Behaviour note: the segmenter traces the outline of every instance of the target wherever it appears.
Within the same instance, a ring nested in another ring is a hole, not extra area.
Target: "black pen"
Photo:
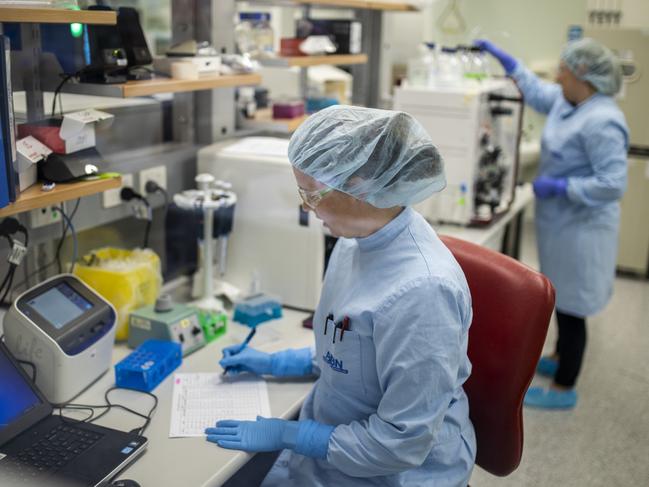
[[[249,343],[255,334],[256,332],[256,327],[253,327],[246,338],[245,339],[237,353],[240,353]],[[228,366],[224,370],[222,375],[226,375],[227,373],[232,367]]]

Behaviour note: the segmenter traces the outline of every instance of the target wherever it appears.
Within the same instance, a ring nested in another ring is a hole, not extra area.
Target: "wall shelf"
[[[242,128],[247,129],[261,130],[278,133],[289,134],[293,132],[307,119],[309,115],[305,115],[291,119],[272,119],[272,109],[262,109],[257,111],[256,115],[254,119],[244,119],[241,124]]]
[[[14,7],[6,6],[0,6],[0,22],[44,23],[62,23],[66,24],[71,23],[111,25],[116,25],[116,12],[112,11],[102,11],[72,10],[51,8]]]
[[[378,0],[292,0],[296,3],[306,5],[329,7],[338,7],[356,9],[391,11],[420,11],[418,6],[402,2],[394,2]]]
[[[72,183],[58,183],[53,190],[47,192],[41,191],[41,183],[38,182],[21,193],[16,201],[1,209],[0,210],[0,218],[74,199],[99,193],[109,189],[119,188],[121,185],[121,177],[115,177],[115,178],[76,182]]]
[[[131,81],[121,84],[68,83],[63,87],[64,92],[86,95],[105,96],[124,98],[143,96],[164,93],[188,92],[240,86],[261,84],[261,76],[257,74],[243,74],[241,75],[207,76],[191,80],[166,78],[138,81]]]
[[[261,59],[260,62],[263,66],[272,67],[306,67],[320,65],[344,65],[363,64],[367,63],[368,58],[366,54],[338,55],[332,55],[310,56],[281,57],[265,59]]]

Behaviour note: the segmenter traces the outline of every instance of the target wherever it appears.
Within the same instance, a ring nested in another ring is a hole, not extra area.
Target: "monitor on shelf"
[[[83,71],[82,79],[86,81],[103,82],[124,82],[130,73],[130,78],[142,78],[142,74],[135,76],[133,68],[149,65],[153,61],[140,23],[139,14],[134,8],[120,7],[117,11],[117,25],[46,24],[40,24],[42,52],[51,56],[44,56],[46,62],[51,62],[53,56],[61,67],[49,68],[45,71],[59,71],[53,74],[57,77],[61,73],[75,74]],[[22,51],[21,23],[4,23],[4,34],[10,38],[12,51]],[[94,6],[91,10],[111,10],[106,7]],[[46,82],[45,87],[51,84]]]
[[[83,29],[81,29],[80,36],[77,27],[70,24],[40,24],[42,52],[53,54],[60,65],[63,73],[75,73],[81,69],[86,65],[84,57],[84,40]],[[16,23],[4,23],[4,34],[10,38],[11,46],[12,51],[22,51],[22,41],[20,24]]]

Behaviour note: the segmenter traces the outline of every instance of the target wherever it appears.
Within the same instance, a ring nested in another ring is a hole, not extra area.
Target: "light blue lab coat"
[[[284,450],[264,482],[263,486],[317,486],[326,487],[361,486],[466,486],[474,464],[476,448],[474,430],[469,418],[468,400],[462,387],[472,368],[467,357],[468,330],[472,319],[471,300],[465,277],[456,261],[423,218],[411,208],[407,208],[374,235],[360,239],[339,239],[329,263],[320,300],[313,321],[316,344],[315,361],[321,373],[301,410],[300,419],[311,419],[336,427],[331,437],[326,460],[318,460]],[[350,330],[345,331],[341,341],[339,331],[334,344],[332,324],[324,335],[324,320],[330,312],[337,323],[345,316],[350,317]]]
[[[564,98],[559,84],[542,82],[519,62],[513,76],[524,94],[526,103],[548,117],[542,136],[539,175],[568,179],[567,196],[536,200],[536,229],[541,271],[549,277],[556,289],[556,307],[559,311],[581,317],[590,316],[602,310],[612,295],[616,259],[620,211],[619,200],[626,189],[628,132],[624,116],[612,97],[597,93],[577,106],[573,106]]]

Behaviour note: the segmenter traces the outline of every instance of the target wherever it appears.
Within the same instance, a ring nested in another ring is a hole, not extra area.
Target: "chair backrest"
[[[468,355],[472,365],[472,372],[464,387],[469,399],[471,419],[475,429],[477,441],[477,465],[495,475],[506,476],[517,468],[521,459],[523,447],[523,428],[522,407],[524,395],[530,383],[542,351],[555,301],[554,288],[546,277],[512,258],[480,246],[451,237],[441,236],[442,240],[456,258],[466,277],[472,297],[473,321],[469,332]]]

